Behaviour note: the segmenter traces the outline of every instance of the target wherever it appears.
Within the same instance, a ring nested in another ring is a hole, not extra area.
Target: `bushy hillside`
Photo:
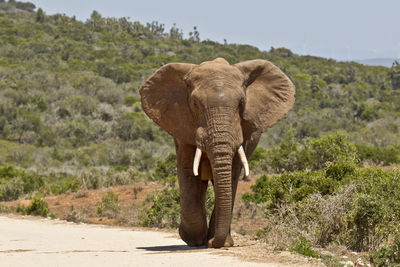
[[[267,52],[248,45],[221,44],[208,40],[201,40],[196,27],[186,40],[183,36],[182,31],[176,27],[166,30],[163,25],[156,22],[143,24],[123,18],[104,18],[95,10],[87,21],[83,22],[61,14],[49,16],[32,4],[2,0],[0,7],[0,163],[9,162],[40,173],[76,173],[94,166],[121,166],[134,165],[137,170],[143,172],[153,169],[157,158],[164,157],[174,149],[172,139],[145,116],[141,109],[138,88],[154,70],[169,62],[183,62],[198,63],[218,57],[223,57],[232,63],[259,58],[270,60],[282,69],[294,82],[297,88],[295,106],[288,116],[263,136],[261,147],[273,146],[279,143],[289,129],[293,130],[296,139],[301,142],[307,137],[319,137],[338,130],[348,134],[352,140],[358,144],[386,147],[400,143],[400,66],[396,63],[392,68],[372,67],[309,56],[299,56],[284,48],[272,48]]]

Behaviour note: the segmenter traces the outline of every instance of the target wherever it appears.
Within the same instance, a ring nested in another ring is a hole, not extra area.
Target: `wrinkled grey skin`
[[[270,62],[263,60],[253,60],[231,65],[221,58],[199,64],[171,63],[160,68],[147,80],[140,90],[143,109],[149,117],[174,137],[177,156],[178,177],[180,189],[181,221],[179,232],[182,239],[190,246],[205,246],[217,248],[234,245],[229,231],[237,185],[242,167],[237,151],[242,144],[248,159],[254,150],[262,133],[280,119],[290,110],[294,103],[295,88],[289,78]],[[206,224],[205,195],[209,178],[213,181],[215,196],[215,205],[209,225]],[[196,147],[203,151],[198,176],[193,175],[193,161]]]

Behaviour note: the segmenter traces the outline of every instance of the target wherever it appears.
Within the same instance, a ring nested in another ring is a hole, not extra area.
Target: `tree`
[[[105,19],[103,18],[102,17],[100,13],[95,10],[94,10],[91,15],[89,20],[88,21],[91,26],[96,28],[99,27],[103,26],[105,23]]]
[[[395,61],[394,61],[391,68],[389,72],[389,76],[392,82],[392,85],[393,89],[399,89],[400,87],[400,64],[397,60]]]
[[[29,2],[17,2],[19,1],[15,2],[15,4],[16,8],[30,12],[34,12],[33,11],[36,7],[33,3]]]
[[[197,26],[194,26],[193,28],[193,32],[189,32],[189,40],[196,42],[200,42],[199,31],[197,30]]]
[[[177,28],[175,23],[174,23],[170,30],[169,37],[170,39],[177,40],[182,40],[183,36],[182,30],[181,30],[178,28]]]
[[[43,23],[45,19],[45,15],[44,11],[40,8],[39,8],[36,13],[36,22]]]
[[[21,113],[13,123],[15,133],[19,136],[15,136],[18,140],[22,140],[25,133],[29,131],[33,132],[38,133],[41,127],[41,122],[40,117],[35,115],[26,113]]]

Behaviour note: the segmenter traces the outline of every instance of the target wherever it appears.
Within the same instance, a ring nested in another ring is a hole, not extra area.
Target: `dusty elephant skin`
[[[288,77],[270,62],[263,60],[251,60],[232,65],[221,57],[198,65],[182,63],[170,63],[157,70],[145,83],[140,90],[143,109],[150,118],[174,137],[177,155],[178,176],[180,189],[181,221],[179,232],[182,239],[190,246],[200,246],[205,245],[216,248],[233,245],[230,229],[233,205],[242,165],[248,170],[246,158],[250,157],[256,146],[262,133],[278,121],[290,110],[294,103],[295,88]],[[209,179],[213,182],[215,195],[215,205],[209,225],[207,226],[205,206],[205,195]]]

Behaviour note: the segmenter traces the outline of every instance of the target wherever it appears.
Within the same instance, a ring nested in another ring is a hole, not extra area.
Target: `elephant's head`
[[[214,182],[216,212],[215,225],[215,235],[211,245],[215,247],[223,246],[229,230],[232,211],[232,162],[235,156],[239,155],[245,168],[246,176],[248,172],[248,166],[243,147],[246,151],[247,157],[253,151],[245,146],[259,138],[260,134],[279,120],[290,110],[294,103],[295,88],[288,77],[278,68],[266,60],[253,60],[231,65],[221,57],[198,65],[182,63],[170,63],[157,70],[145,83],[140,90],[143,108],[148,116],[175,138],[178,143],[190,144],[197,147],[196,156],[193,155],[193,173],[197,177],[200,158],[203,151],[203,159],[208,160],[206,165],[211,167],[212,178]]]

